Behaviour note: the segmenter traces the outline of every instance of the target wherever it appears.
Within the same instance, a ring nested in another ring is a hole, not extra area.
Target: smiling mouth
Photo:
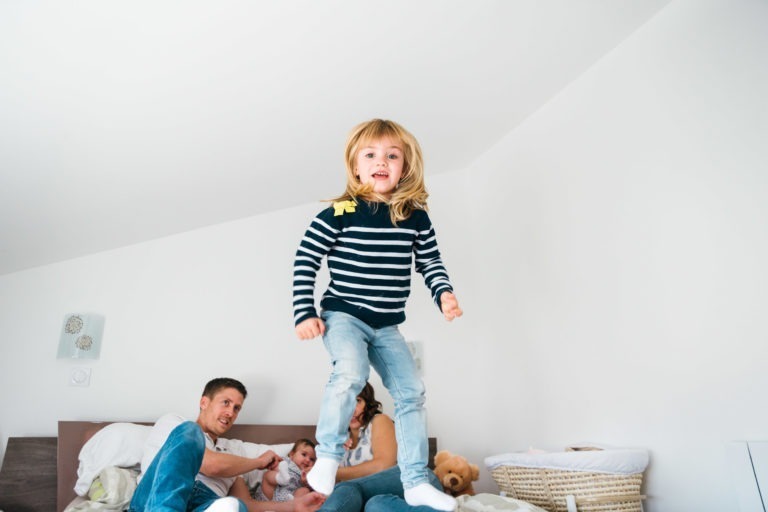
[[[381,171],[377,172],[372,174],[373,177],[384,178],[388,178],[389,174],[389,173]]]

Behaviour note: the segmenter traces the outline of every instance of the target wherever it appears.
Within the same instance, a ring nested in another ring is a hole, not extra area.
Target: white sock
[[[407,503],[412,506],[417,506],[424,505],[441,511],[445,511],[449,512],[455,510],[457,503],[456,499],[436,489],[428,483],[423,483],[409,489],[405,489],[404,496]]]
[[[277,473],[275,477],[277,484],[284,486],[290,483],[290,474],[288,465],[287,461],[284,460],[279,463],[277,470]]]
[[[233,497],[223,497],[215,500],[206,510],[206,512],[238,512],[240,507],[239,503],[237,499]]]
[[[334,488],[336,480],[336,474],[339,464],[336,460],[328,458],[318,458],[314,465],[307,475],[307,482],[312,489],[324,495],[330,495]]]

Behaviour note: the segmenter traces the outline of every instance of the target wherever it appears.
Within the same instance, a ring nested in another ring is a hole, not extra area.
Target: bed
[[[78,478],[79,456],[82,448],[95,434],[114,422],[58,421],[58,438],[10,438],[8,444],[0,478],[0,489],[8,492],[0,492],[0,508],[7,512],[50,511],[54,502],[56,512],[62,512],[77,496],[74,488]],[[315,425],[275,425],[235,424],[225,437],[255,443],[274,445],[292,443],[297,439],[303,437],[314,439]],[[436,438],[429,438],[429,460],[431,468],[437,448]],[[152,423],[135,422],[135,425],[152,425]],[[34,458],[30,451],[34,447]]]
[[[74,487],[78,479],[77,472],[79,463],[78,458],[80,451],[84,444],[100,430],[113,422],[60,421],[58,425],[57,472],[57,512],[61,512],[76,496]],[[297,439],[303,437],[314,439],[315,425],[262,425],[234,424],[225,437],[256,443],[272,445],[292,443]],[[141,425],[151,425],[151,423],[137,423]]]

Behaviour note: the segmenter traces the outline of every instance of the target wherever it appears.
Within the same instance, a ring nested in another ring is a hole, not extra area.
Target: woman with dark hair
[[[425,506],[411,507],[403,499],[404,491],[397,462],[397,444],[393,420],[381,411],[382,405],[375,397],[374,388],[367,382],[357,398],[356,407],[349,425],[349,439],[345,445],[346,451],[336,475],[337,484],[318,512],[362,512],[370,499],[380,495],[380,499],[387,498],[387,507],[381,510],[433,511]],[[442,487],[433,473],[429,471],[430,484],[442,492]]]
[[[382,412],[382,404],[375,397],[374,390],[370,383],[366,383],[363,389],[357,397],[355,409],[349,425],[349,438],[345,445],[346,451],[338,470],[336,478],[337,482],[346,481],[375,473],[396,465],[397,461],[397,445],[393,420]]]

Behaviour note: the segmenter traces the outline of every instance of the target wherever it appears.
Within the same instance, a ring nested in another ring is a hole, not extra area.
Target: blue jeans
[[[427,507],[412,507],[404,501],[403,489],[399,467],[395,466],[388,469],[363,477],[339,483],[332,492],[318,512],[362,512],[365,506],[366,511],[372,506],[379,506],[376,510],[385,511],[390,510],[416,512],[434,512],[434,509]],[[442,491],[442,487],[437,478],[431,471],[427,470],[428,482],[436,488]],[[391,505],[396,505],[396,508],[386,508]],[[387,500],[380,500],[386,496]]]
[[[395,406],[394,419],[398,449],[397,458],[403,484],[406,489],[429,481],[427,465],[428,451],[425,409],[425,390],[410,351],[396,325],[375,329],[351,315],[342,312],[324,311],[322,316],[327,328],[323,340],[332,362],[333,370],[324,392],[316,435],[318,441],[317,456],[340,460],[344,452],[343,444],[347,440],[349,422],[354,410],[357,396],[364,386],[369,376],[371,365],[376,370],[393,399]]]
[[[177,426],[171,433],[145,472],[134,493],[129,508],[129,512],[200,512],[206,510],[219,496],[204,484],[195,480],[201,466],[205,449],[205,440],[203,432],[195,422],[187,421]],[[240,501],[240,512],[246,512],[246,506]]]

